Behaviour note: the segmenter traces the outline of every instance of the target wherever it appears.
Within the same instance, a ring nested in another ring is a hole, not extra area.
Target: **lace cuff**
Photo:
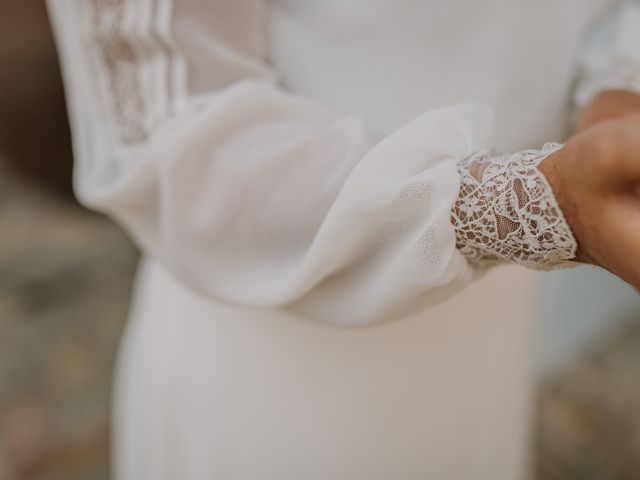
[[[527,150],[508,156],[492,156],[486,153],[478,154],[460,162],[458,168],[461,178],[460,194],[452,210],[452,221],[455,227],[457,247],[470,262],[479,266],[488,266],[503,262],[513,262],[539,270],[549,270],[570,265],[570,260],[576,257],[577,243],[558,205],[550,185],[537,167],[544,159],[563,146],[556,144],[548,144],[541,150]]]

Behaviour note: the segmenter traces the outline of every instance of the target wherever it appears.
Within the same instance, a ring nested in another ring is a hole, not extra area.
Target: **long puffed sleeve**
[[[640,0],[627,0],[622,2],[614,9],[606,17],[597,27],[590,38],[581,61],[581,70],[575,94],[575,102],[577,107],[584,107],[596,96],[606,90],[625,90],[640,94]]]
[[[148,2],[120,0],[48,0],[64,64],[76,151],[76,191],[82,203],[108,214],[124,225],[145,253],[164,263],[181,281],[205,295],[222,301],[249,306],[287,308],[311,318],[347,324],[362,324],[411,313],[453,293],[472,278],[474,270],[457,247],[451,212],[460,190],[459,162],[492,147],[493,114],[481,105],[461,105],[426,113],[380,141],[374,141],[360,117],[340,117],[319,104],[284,91],[265,58],[262,36],[264,9],[263,1],[247,0],[243,2],[186,0]]]

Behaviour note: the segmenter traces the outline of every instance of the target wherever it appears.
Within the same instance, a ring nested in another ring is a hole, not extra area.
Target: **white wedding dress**
[[[529,463],[531,272],[519,267],[499,267],[469,285],[478,272],[457,249],[450,215],[461,185],[456,165],[475,153],[492,149],[510,153],[566,137],[576,76],[581,75],[576,97],[583,104],[603,88],[640,89],[640,17],[637,4],[628,1],[603,26],[588,50],[584,42],[615,0],[48,0],[65,70],[75,143],[77,193],[86,204],[111,215],[128,229],[145,254],[119,362],[115,408],[115,478],[121,480],[325,480],[524,479]]]

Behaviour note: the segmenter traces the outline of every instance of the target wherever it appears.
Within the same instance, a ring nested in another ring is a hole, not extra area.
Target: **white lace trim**
[[[145,115],[146,109],[139,71],[141,60],[141,55],[133,45],[125,28],[125,20],[127,4],[126,0],[91,0],[88,5],[91,9],[92,32],[94,32],[94,41],[99,54],[101,72],[106,84],[109,111],[114,118],[120,139],[126,144],[133,144],[143,142],[147,137],[148,133],[145,126]]]
[[[175,113],[177,102],[184,102],[186,79],[186,65],[172,39],[172,0],[79,0],[87,11],[87,30],[99,88],[116,139],[125,146],[132,146],[145,142],[157,126]]]
[[[497,157],[483,152],[461,162],[458,167],[461,178],[460,194],[452,212],[452,220],[455,228],[457,245],[461,252],[470,262],[479,266],[487,266],[502,262],[515,262],[534,269],[545,270],[566,266],[576,255],[577,243],[558,205],[550,185],[537,167],[544,159],[563,145],[548,144],[541,150],[527,150],[508,156]]]

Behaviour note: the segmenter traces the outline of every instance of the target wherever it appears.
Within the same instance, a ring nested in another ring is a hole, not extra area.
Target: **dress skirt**
[[[345,327],[316,323],[283,311],[239,308],[221,304],[186,289],[158,264],[147,259],[140,268],[131,316],[120,350],[116,381],[114,421],[114,471],[116,480],[458,480],[515,480],[527,477],[531,378],[529,347],[533,275],[521,268],[500,267],[449,300],[417,316],[368,327]]]

